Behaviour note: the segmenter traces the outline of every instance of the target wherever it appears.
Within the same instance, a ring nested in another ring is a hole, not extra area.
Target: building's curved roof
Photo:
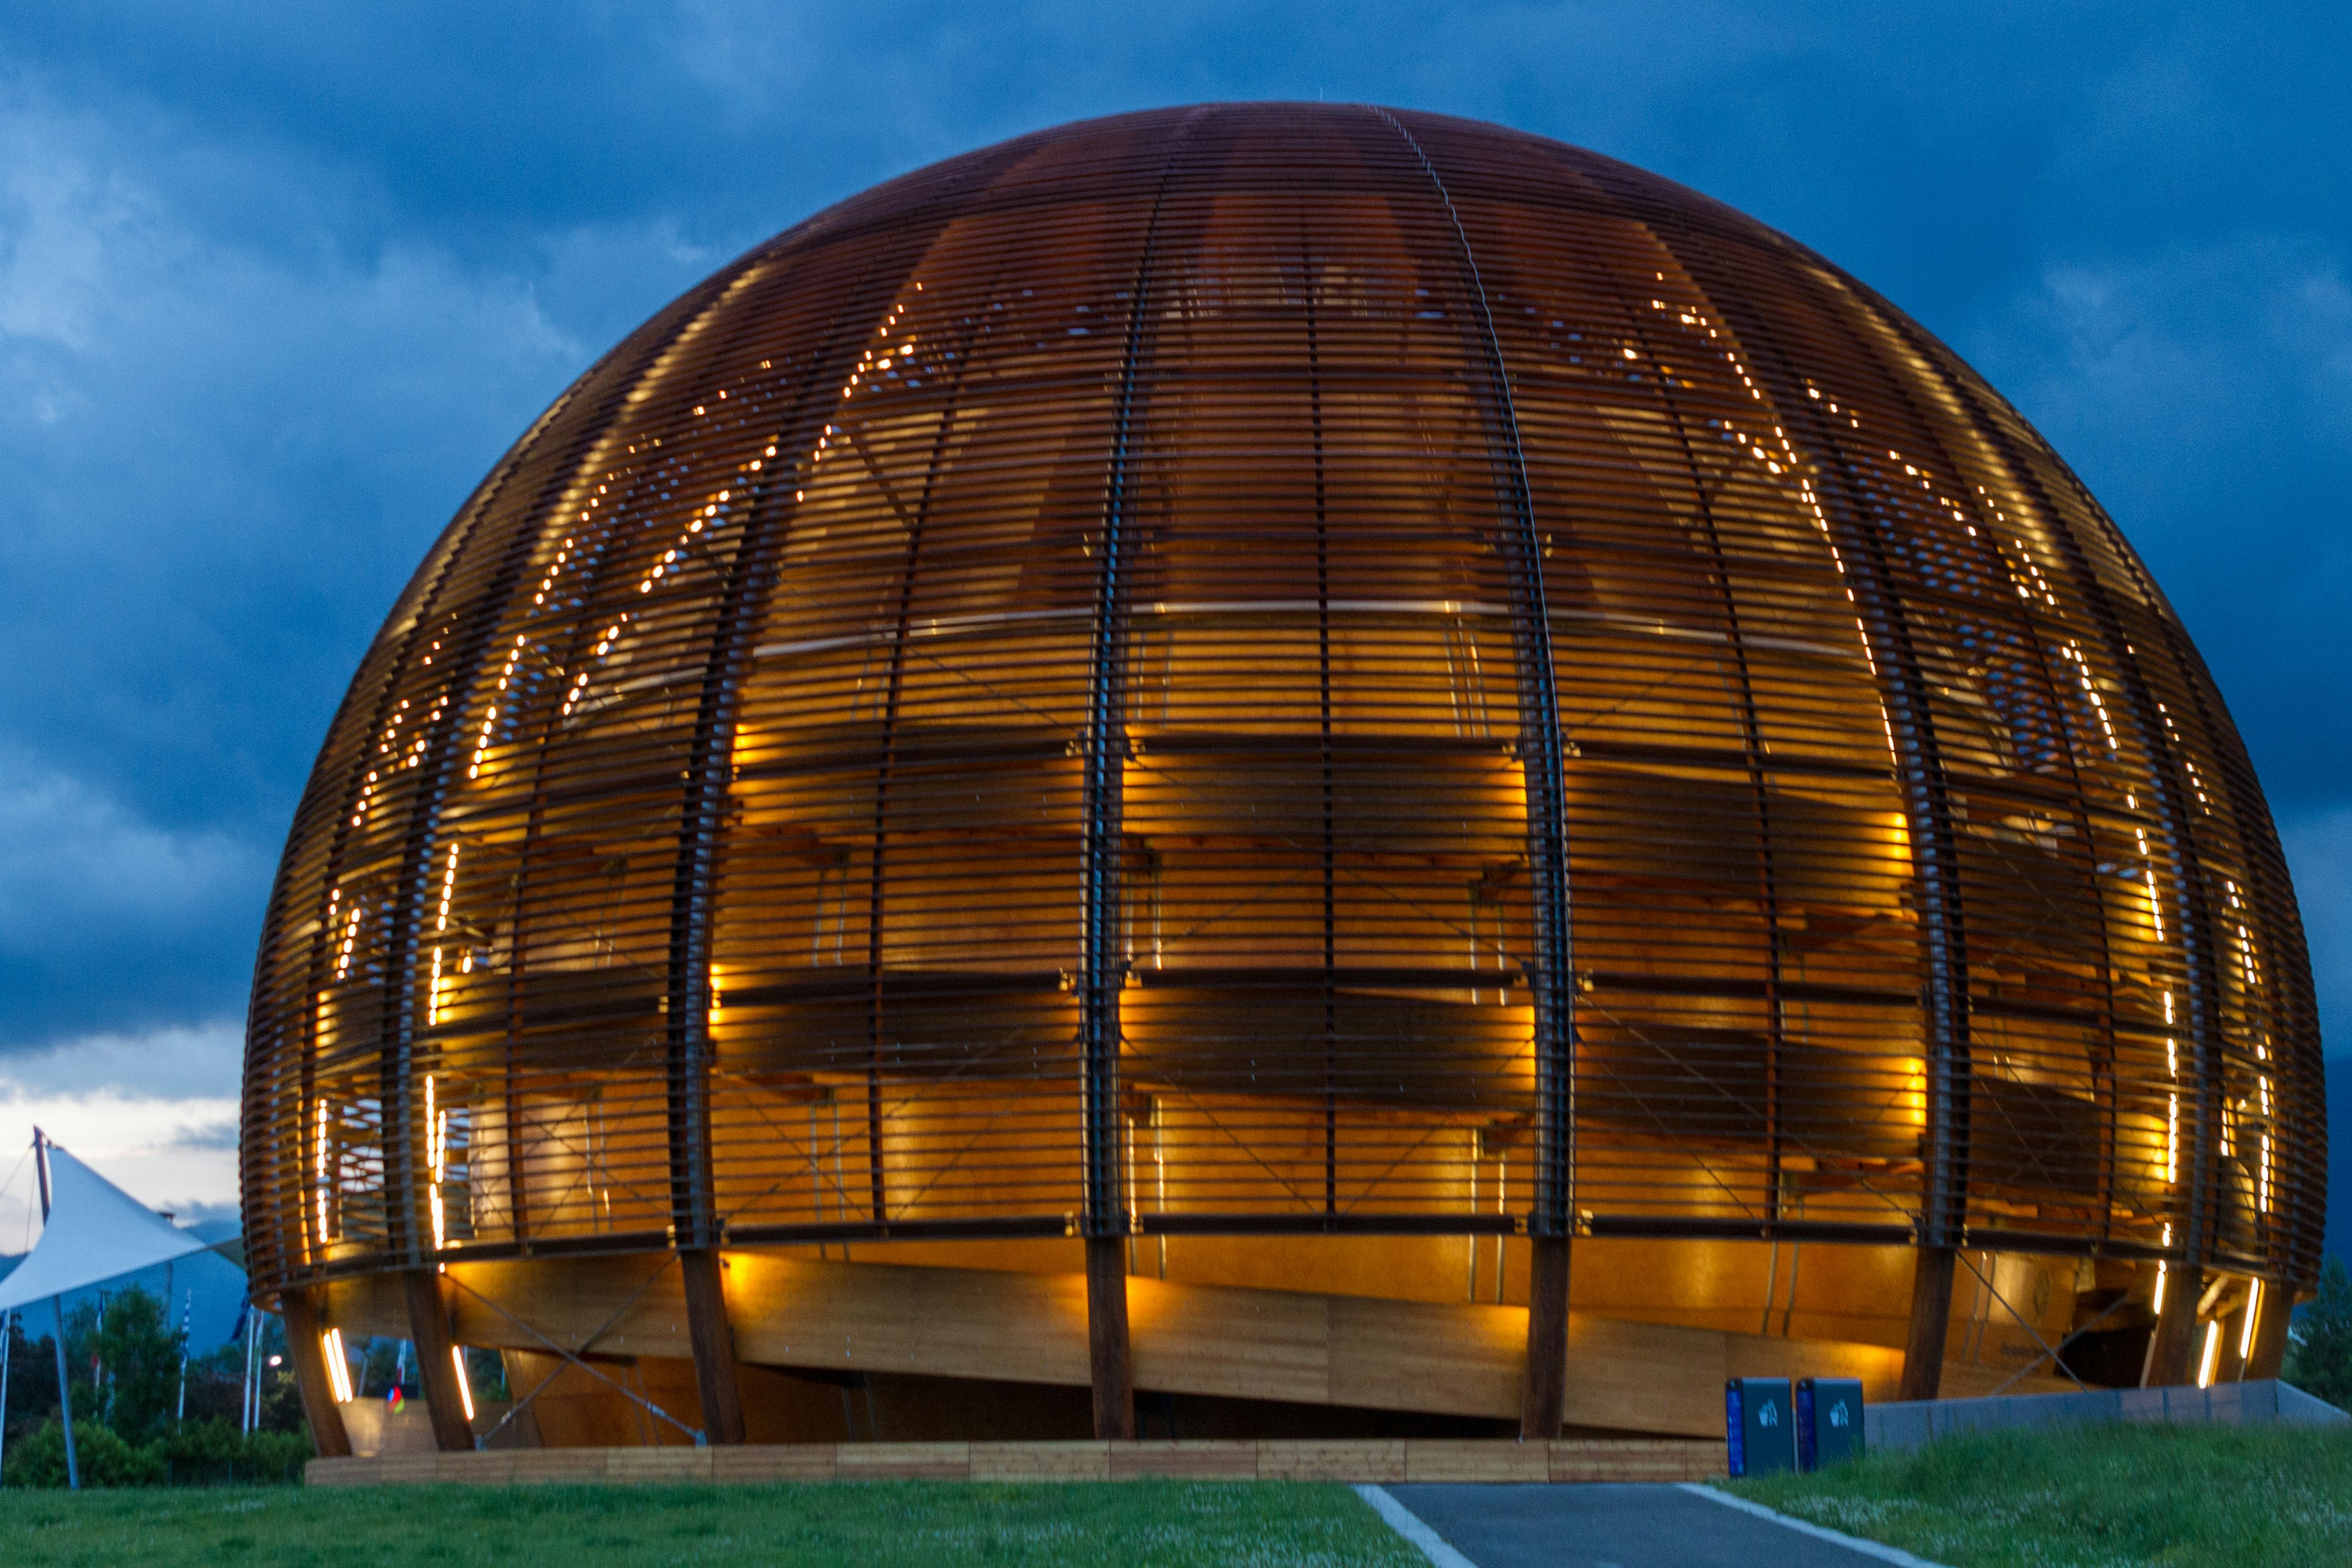
[[[275,885],[250,1008],[243,1163],[247,1237],[262,1289],[322,1271],[509,1248],[1108,1230],[1523,1229],[1900,1240],[2205,1258],[2239,1271],[2307,1279],[2321,1237],[2325,1128],[2306,952],[2272,820],[2219,692],[2139,559],[2049,446],[1944,345],[1827,261],[1723,205],[1601,156],[1488,125],[1361,106],[1228,105],[1146,112],[1029,135],[877,186],[756,248],[656,315],[571,387],[495,468],[431,552],[367,654],[320,753]]]

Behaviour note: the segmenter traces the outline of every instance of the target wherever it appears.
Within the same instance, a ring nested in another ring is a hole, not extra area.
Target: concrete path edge
[[[1390,1528],[1422,1552],[1435,1568],[1478,1568],[1469,1559],[1442,1539],[1436,1532],[1379,1484],[1357,1484],[1351,1489],[1369,1504]]]
[[[1939,1564],[1892,1546],[1855,1537],[1803,1521],[1701,1483],[1675,1483],[1681,1490],[1773,1522],[1901,1568],[1945,1568]]]

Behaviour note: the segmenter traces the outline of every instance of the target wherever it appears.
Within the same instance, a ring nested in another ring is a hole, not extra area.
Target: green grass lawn
[[[560,1564],[572,1568],[628,1563],[889,1564],[1024,1563],[1124,1568],[1130,1564],[1425,1568],[1425,1562],[1344,1486],[1289,1483],[1144,1482],[1011,1485],[897,1482],[822,1486],[243,1489],[8,1493],[0,1499],[0,1562],[64,1568],[174,1568],[181,1564],[278,1564],[343,1568],[379,1563]]]
[[[1911,1454],[1880,1456],[1820,1474],[1729,1483],[1729,1489],[1803,1520],[1896,1546],[1957,1568],[2004,1565],[2212,1565],[2217,1568],[2352,1563],[2352,1428],[2107,1426],[2036,1435],[2009,1433],[1946,1440]]]

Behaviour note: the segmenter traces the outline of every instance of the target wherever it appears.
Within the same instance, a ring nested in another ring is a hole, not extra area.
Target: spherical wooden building
[[[2273,1369],[2320,1242],[2326,1139],[2305,943],[2272,821],[2219,693],[2144,565],[2049,446],[1948,349],[1830,263],[1734,211],[1607,158],[1491,126],[1362,106],[1229,105],[1149,112],[1041,132],[912,174],[822,213],[719,271],[612,351],[535,423],[448,526],[368,652],[318,761],[275,883],[250,1008],[242,1184],[256,1295],[286,1310],[322,1444],[336,1444],[334,1334],[414,1337],[444,1444],[467,1442],[452,1345],[498,1346],[546,1442],[1113,1435],[1319,1434],[1719,1431],[1726,1373],[1861,1374],[1879,1395],[2047,1386],[2059,1367],[2104,1383],[2227,1378]]]

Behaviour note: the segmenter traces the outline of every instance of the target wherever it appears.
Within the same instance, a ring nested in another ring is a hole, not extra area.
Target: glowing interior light
[[[2239,1352],[2242,1362],[2250,1358],[2263,1282],[2257,1279],[2250,1283],[2248,1300],[2245,1310]]]
[[[462,1346],[452,1346],[451,1352],[464,1415],[470,1424],[475,1418],[475,1406]]]
[[[2198,1377],[2198,1387],[2209,1389],[2212,1384],[2218,1356],[2221,1326],[2218,1321],[2209,1322]]]
[[[2168,1269],[2168,1266],[2161,1261],[2150,1307],[2152,1312],[2160,1315],[2162,1310]],[[2162,1229],[2162,1244],[2168,1247],[2172,1238],[2172,1227],[2168,1223]]]

